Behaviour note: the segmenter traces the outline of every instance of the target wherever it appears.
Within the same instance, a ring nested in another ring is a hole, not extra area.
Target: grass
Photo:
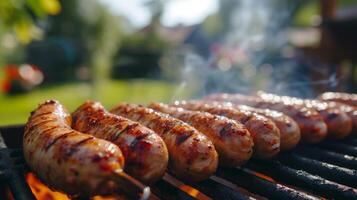
[[[25,123],[31,111],[40,103],[48,99],[55,99],[60,101],[67,108],[72,111],[87,99],[99,100],[105,107],[110,108],[120,101],[124,101],[136,103],[147,103],[151,101],[159,101],[166,102],[170,101],[173,96],[179,96],[183,98],[188,95],[188,91],[184,91],[180,94],[176,94],[177,89],[178,89],[176,85],[161,81],[145,80],[132,80],[130,81],[109,81],[100,85],[94,92],[90,85],[82,83],[61,85],[48,87],[36,90],[26,94],[16,95],[14,96],[0,95],[0,126],[3,125],[18,124]]]

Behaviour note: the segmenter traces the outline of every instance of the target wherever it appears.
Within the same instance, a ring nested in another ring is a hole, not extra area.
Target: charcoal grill
[[[150,187],[153,194],[152,199],[236,199],[240,200],[247,199],[357,199],[357,138],[355,137],[340,141],[327,141],[317,145],[302,145],[290,152],[281,154],[272,160],[261,160],[253,159],[242,167],[236,168],[220,168],[214,176],[207,180],[199,183],[192,183],[179,180],[168,174],[162,179]],[[30,200],[35,199],[24,177],[29,170],[24,161],[21,148],[22,143],[23,126],[0,127],[0,199]]]

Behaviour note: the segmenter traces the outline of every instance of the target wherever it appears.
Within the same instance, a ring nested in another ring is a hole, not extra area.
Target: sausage
[[[228,166],[232,167],[239,166],[245,163],[251,157],[253,150],[253,141],[248,130],[240,123],[222,116],[214,115],[206,112],[192,111],[187,110],[180,108],[174,107],[161,103],[152,103],[148,106],[160,112],[166,113],[185,122],[189,124],[207,136],[213,143],[218,153],[220,159],[219,164],[223,166]]]
[[[275,111],[276,110],[264,109],[256,108],[244,105],[232,104],[232,106],[240,110],[245,110],[262,115],[271,120],[274,122],[280,131],[280,149],[283,151],[291,150],[293,148],[299,143],[301,137],[300,133],[300,129],[298,125],[293,119],[286,115],[281,112]]]
[[[301,132],[301,137],[302,141],[309,143],[317,143],[323,140],[327,135],[327,126],[323,120],[322,116],[315,110],[308,108],[304,106],[298,105],[291,100],[284,98],[277,97],[270,99],[264,99],[257,97],[238,94],[213,94],[205,97],[205,99],[221,101],[225,101],[232,102],[236,104],[242,104],[265,109],[269,109],[276,110],[285,114],[289,116],[295,120],[298,124]]]
[[[68,112],[59,102],[53,100],[49,100],[39,105],[37,109],[33,111],[25,127],[23,142],[24,156],[27,163],[37,176],[51,187],[71,195],[91,196],[99,194],[108,194],[121,187],[114,179],[123,173],[124,159],[120,149],[115,145],[109,142],[71,129],[71,118]]]
[[[285,100],[292,102],[298,106],[304,106],[316,110],[322,117],[327,126],[328,136],[329,138],[338,139],[343,139],[351,133],[352,127],[352,122],[349,116],[344,112],[338,109],[331,107],[326,103],[321,101],[315,100],[305,99],[295,98],[297,97],[282,96]],[[269,100],[270,99],[279,98],[278,95],[262,92],[258,92],[257,94],[260,98]]]
[[[326,92],[322,94],[321,94],[318,98],[322,100],[329,101],[333,101],[343,103],[348,105],[357,107],[357,94],[346,93],[338,92]]]
[[[169,170],[175,175],[180,178],[193,181],[200,181],[206,179],[216,171],[218,163],[218,155],[212,143],[206,136],[189,125],[175,118],[169,116],[169,115],[154,111],[154,110],[143,106],[134,104],[121,103],[109,111],[115,114],[128,118],[134,121],[137,121],[153,130],[162,137],[168,149],[170,159],[169,160]]]
[[[75,130],[87,133],[99,138],[107,140],[117,145],[122,151],[126,162],[125,169],[126,172],[144,183],[152,183],[158,180],[164,175],[168,161],[168,154],[166,146],[160,136],[150,129],[138,123],[122,117],[109,113],[99,102],[87,101],[78,108],[72,115],[72,126]]]
[[[341,111],[346,113],[350,118],[352,122],[352,129],[351,134],[357,134],[357,108],[353,106],[352,106],[342,103],[331,101],[325,101],[328,103],[329,107],[335,108],[341,110]]]
[[[203,111],[210,113],[227,117],[244,124],[253,137],[254,145],[254,156],[265,159],[270,158],[277,154],[280,150],[280,133],[278,129],[274,123],[270,120],[260,115],[247,111],[238,110],[231,107],[218,104],[214,104],[208,103],[204,101],[177,101],[172,105],[190,110]]]

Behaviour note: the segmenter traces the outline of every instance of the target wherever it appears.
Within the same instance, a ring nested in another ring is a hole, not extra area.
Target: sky
[[[218,0],[167,0],[164,9],[163,15],[161,20],[164,25],[169,26],[174,26],[178,24],[190,25],[198,23],[202,21],[209,15],[217,11],[218,7]],[[134,27],[142,27],[148,24],[150,19],[150,12],[144,4],[148,0],[99,0],[104,4],[111,10],[114,14],[123,15],[127,17]]]

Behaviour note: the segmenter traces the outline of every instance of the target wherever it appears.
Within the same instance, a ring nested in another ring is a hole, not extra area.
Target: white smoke
[[[174,55],[179,58],[181,65],[173,69],[177,73],[174,73],[180,82],[180,86],[173,97],[175,99],[181,99],[183,93],[190,93],[192,97],[199,97],[214,92],[233,92],[250,93],[259,90],[263,90],[280,93],[293,95],[301,95],[301,93],[308,95],[312,94],[311,86],[328,84],[331,85],[338,84],[334,74],[327,80],[323,80],[312,82],[308,82],[306,74],[301,70],[301,66],[295,60],[286,59],[295,55],[294,49],[288,43],[287,38],[284,32],[281,28],[291,15],[294,10],[294,2],[290,7],[291,1],[267,0],[260,0],[256,1],[248,0],[242,0],[236,4],[230,17],[229,27],[219,41],[220,45],[219,52],[212,53],[208,58],[203,57],[192,51],[188,51],[186,47],[183,51],[177,51]],[[284,61],[271,61],[270,58],[280,58]]]

